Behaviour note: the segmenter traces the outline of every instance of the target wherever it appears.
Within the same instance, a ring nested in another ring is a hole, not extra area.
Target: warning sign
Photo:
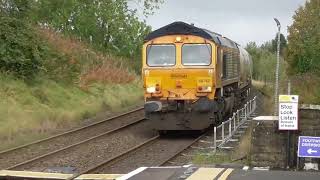
[[[296,95],[280,95],[279,98],[279,130],[298,130],[298,96]]]

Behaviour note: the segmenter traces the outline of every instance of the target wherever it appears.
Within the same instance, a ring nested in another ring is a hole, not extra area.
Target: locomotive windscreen
[[[175,65],[176,58],[175,51],[176,53],[175,45],[171,44],[167,45],[149,45],[147,48],[147,62],[148,66],[171,66]]]
[[[182,47],[182,64],[187,66],[189,65],[193,66],[195,65],[206,66],[211,64],[211,55],[212,49],[210,44],[184,44]]]

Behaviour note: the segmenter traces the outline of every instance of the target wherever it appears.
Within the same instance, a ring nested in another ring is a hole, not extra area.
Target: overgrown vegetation
[[[135,72],[139,72],[141,54],[140,50],[143,38],[150,30],[146,23],[137,19],[136,10],[129,9],[127,0],[96,0],[90,1],[84,0],[0,0],[0,132],[1,150],[9,147],[43,137],[55,132],[80,124],[83,120],[93,116],[97,113],[103,111],[114,112],[124,110],[139,103],[142,99],[141,82]],[[138,0],[137,3],[144,4],[144,14],[149,15],[162,1],[160,0]]]
[[[289,79],[292,83],[292,88],[291,93],[300,95],[300,103],[305,103],[320,104],[320,81],[319,77],[320,73],[320,18],[319,14],[320,12],[320,2],[317,0],[306,1],[305,5],[299,8],[293,18],[294,22],[289,28],[288,42],[287,46],[284,36],[281,36],[281,47],[283,47],[281,52],[280,77],[280,93],[287,93],[287,83]],[[263,92],[270,97],[272,97],[273,91],[273,85],[275,73],[276,54],[275,53],[276,39],[259,46],[257,46],[254,42],[247,44],[247,49],[252,56],[253,60],[253,79],[264,82],[264,86],[259,87]]]
[[[250,54],[252,58],[253,64],[253,78],[256,80],[267,82],[273,82],[275,77],[275,70],[277,59],[276,52],[277,52],[276,48],[277,36],[276,38],[270,41],[268,41],[263,44],[259,46],[254,42],[249,42],[246,47],[246,49]],[[286,76],[285,70],[286,68],[286,64],[283,59],[284,58],[281,58],[280,63],[280,78],[285,80]],[[286,50],[286,40],[285,38],[282,34],[280,39],[282,47],[280,51],[282,55]]]
[[[45,54],[43,47],[39,39],[32,31],[31,27],[27,24],[21,20],[14,18],[5,17],[1,17],[0,20],[0,69],[2,72],[6,72],[11,73],[18,77],[28,79],[26,78],[31,78],[43,68],[43,63],[42,59],[44,58]]]
[[[0,121],[0,133],[1,149],[21,143],[25,143],[35,138],[40,138],[50,133],[54,133],[62,129],[67,129],[75,126],[81,123],[85,119],[93,117],[97,113],[104,111],[114,112],[125,111],[131,106],[138,105],[142,97],[140,85],[141,86],[140,82],[136,80],[130,83],[120,85],[118,84],[105,84],[97,83],[91,84],[86,91],[84,91],[75,86],[62,84],[51,80],[45,79],[40,77],[33,85],[28,85],[22,80],[16,79],[10,76],[0,75],[0,112],[1,116]]]
[[[299,74],[309,73],[313,73],[320,76],[320,14],[320,0],[310,0],[306,1],[305,5],[299,8],[293,17],[294,21],[292,25],[288,29],[289,33],[288,40],[288,52],[286,58],[289,64],[288,72],[292,75]]]

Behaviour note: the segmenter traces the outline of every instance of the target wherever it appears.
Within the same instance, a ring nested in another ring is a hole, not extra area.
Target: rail
[[[231,117],[226,121],[222,122],[222,124],[216,127],[217,126],[214,127],[213,140],[213,148],[215,153],[218,148],[220,148],[231,139],[234,134],[235,134],[239,127],[245,123],[253,112],[255,111],[256,107],[256,103],[257,97],[255,96],[254,98],[246,103],[243,108],[240,109],[233,113],[233,116]],[[221,130],[221,139],[217,139],[217,132],[220,128]]]
[[[131,124],[126,124],[122,126],[117,128],[103,133],[89,138],[74,144],[72,144],[63,148],[52,151],[46,154],[41,155],[23,162],[16,164],[5,169],[8,170],[13,170],[34,162],[48,157],[75,147],[92,141],[107,135],[109,135],[113,133],[115,133],[122,130],[126,128],[134,125],[146,120],[145,118],[142,118],[135,121],[130,123]]]
[[[132,110],[128,112],[122,113],[118,115],[116,115],[112,117],[105,119],[102,120],[85,126],[75,129],[62,133],[52,136],[42,139],[26,144],[16,147],[0,151],[0,155],[2,155],[9,152],[24,148],[32,145],[41,143],[52,139],[57,138],[62,136],[80,131],[91,127],[99,125],[103,123],[111,121],[129,114],[134,113],[140,111],[144,109],[143,107],[139,107],[139,108]]]

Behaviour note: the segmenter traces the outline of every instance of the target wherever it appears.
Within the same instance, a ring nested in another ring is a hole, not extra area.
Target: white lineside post
[[[216,150],[217,144],[216,140],[217,141],[216,133],[217,131],[216,125],[214,128],[214,153]]]
[[[233,118],[232,116],[233,120],[234,130],[236,129],[236,113],[233,113]]]
[[[240,112],[241,111],[237,110],[237,118],[238,124],[239,126],[240,118]]]
[[[253,104],[254,112],[256,109],[255,105],[256,103],[256,95],[254,98]]]
[[[245,104],[244,111],[244,120],[248,119],[247,118],[247,104]]]
[[[222,136],[222,141],[224,141],[224,126],[225,122],[223,120],[222,124],[221,129],[222,127],[222,131],[221,138]]]
[[[255,97],[255,110],[257,107],[257,97]]]
[[[231,124],[232,126],[231,121],[233,119],[229,118],[229,137],[231,137],[232,128],[231,130],[232,127]]]
[[[254,101],[254,99],[252,99],[252,114],[254,111],[253,107]]]
[[[250,113],[250,101],[248,101],[247,104],[247,114],[249,117]]]

